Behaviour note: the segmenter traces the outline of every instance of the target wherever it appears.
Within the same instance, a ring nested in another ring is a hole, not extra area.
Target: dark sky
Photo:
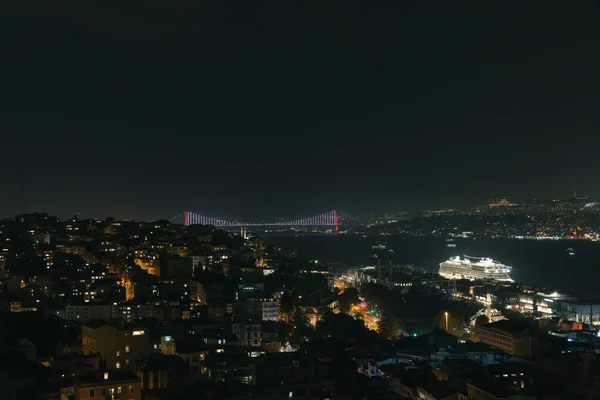
[[[566,197],[574,191],[600,196],[599,179],[600,66],[598,10],[594,2],[528,2],[508,3],[431,1],[153,0],[52,1],[24,0],[0,4],[2,174],[0,216],[25,211],[46,211],[62,217],[78,211],[88,216],[151,218],[174,215],[185,209],[213,215],[249,218],[275,215],[292,216],[323,212],[335,208],[349,212],[472,206],[497,195],[518,198]]]

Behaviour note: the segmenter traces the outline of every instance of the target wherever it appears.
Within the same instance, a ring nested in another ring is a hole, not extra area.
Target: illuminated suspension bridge
[[[327,227],[331,227],[337,231],[340,225],[363,225],[365,224],[352,216],[333,210],[314,216],[291,220],[265,221],[247,221],[220,219],[193,212],[186,211],[170,219],[172,220],[177,219],[183,216],[183,223],[185,226],[196,225],[210,225],[221,228],[234,227]]]

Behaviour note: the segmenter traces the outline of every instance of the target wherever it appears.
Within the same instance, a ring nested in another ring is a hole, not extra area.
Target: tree
[[[59,252],[55,254],[54,258],[53,267],[54,270],[63,272],[63,273],[71,275],[79,275],[77,270],[82,271],[86,268],[86,263],[80,255]]]
[[[47,270],[46,265],[44,261],[39,257],[35,255],[25,254],[21,254],[16,257],[13,262],[12,262],[7,266],[10,271],[16,274],[20,274],[29,277],[42,274]]]
[[[9,249],[11,253],[19,255],[21,254],[32,255],[36,255],[33,243],[30,236],[25,233],[20,234],[12,234],[8,235],[10,240]]]
[[[294,300],[292,296],[288,293],[286,292],[281,295],[280,300],[280,311],[283,313],[289,314],[293,312],[294,308]]]
[[[294,315],[293,328],[291,335],[289,339],[291,345],[297,347],[301,351],[305,351],[306,347],[307,341],[309,341],[314,334],[314,330],[310,326],[308,321],[305,315],[301,311],[297,311]]]
[[[294,325],[281,323],[279,325],[278,337],[282,344],[284,344],[289,340],[292,335],[294,329],[293,326]]]
[[[399,320],[395,317],[389,317],[384,313],[379,321],[378,327],[380,335],[386,338],[391,339],[396,338],[399,334],[400,327]]]
[[[333,314],[335,313],[327,313],[317,325],[317,334],[324,338],[330,338],[333,340],[345,340],[350,339],[362,343],[369,340],[373,332],[366,328],[363,322],[343,313]]]
[[[479,333],[479,327],[484,324],[488,323],[489,321],[488,317],[485,315],[481,315],[476,318],[476,319],[471,331],[471,340],[476,342],[478,341]]]
[[[344,292],[340,294],[338,298],[340,311],[344,313],[348,313],[353,305],[359,304],[360,300],[359,301],[358,290],[355,288],[347,288]]]
[[[388,294],[389,294],[389,290],[385,286],[377,284],[371,283],[364,284],[361,289],[361,293],[368,303],[375,304],[380,307],[384,304]]]
[[[465,320],[460,316],[455,315],[449,311],[448,316],[448,333],[452,334],[456,336],[461,336],[465,332],[466,324]],[[436,317],[436,325],[441,329],[446,330],[446,313],[441,311]]]

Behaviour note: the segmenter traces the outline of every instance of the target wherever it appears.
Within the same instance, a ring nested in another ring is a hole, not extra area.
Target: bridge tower
[[[337,213],[337,210],[333,210],[333,221],[335,225],[334,229],[335,230],[333,231],[337,233],[339,230],[339,217]]]

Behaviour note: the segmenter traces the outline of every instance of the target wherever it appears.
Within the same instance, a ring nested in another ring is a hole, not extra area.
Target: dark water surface
[[[490,257],[502,263],[513,267],[512,278],[518,282],[553,287],[561,290],[600,295],[600,242],[566,240],[550,241],[496,239],[456,239],[456,248],[448,248],[445,238],[398,236],[387,237],[354,235],[309,235],[303,236],[283,235],[263,237],[265,242],[296,249],[300,259],[314,259],[351,265],[375,265],[375,259],[371,257],[373,253],[371,246],[377,243],[386,243],[389,249],[394,251],[394,264],[414,264],[433,272],[438,270],[439,263],[453,256],[467,255],[477,257]],[[571,258],[567,252],[567,248],[573,248],[577,256]]]

